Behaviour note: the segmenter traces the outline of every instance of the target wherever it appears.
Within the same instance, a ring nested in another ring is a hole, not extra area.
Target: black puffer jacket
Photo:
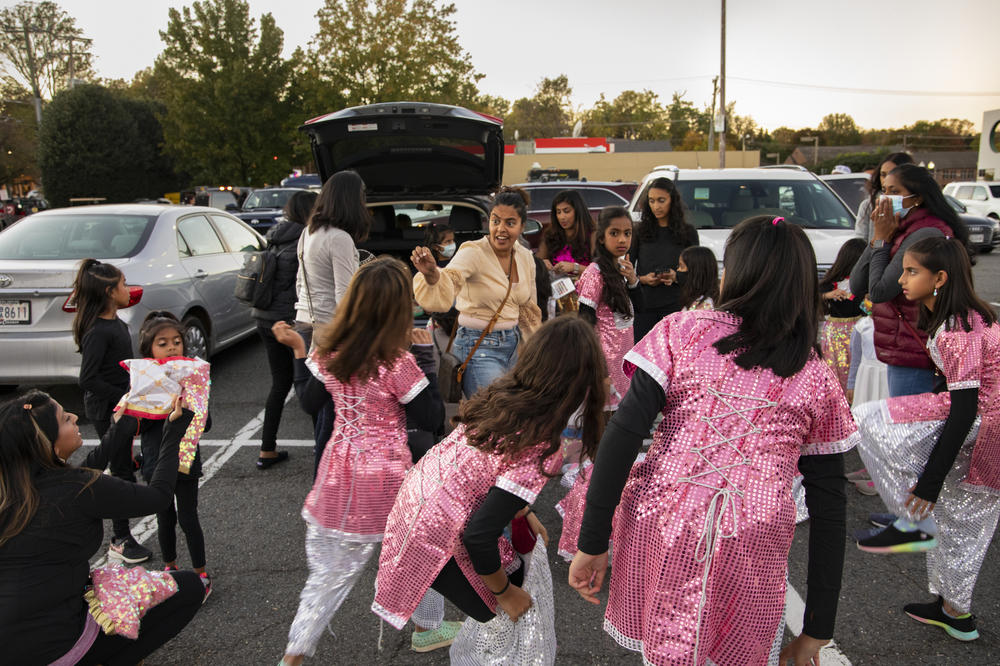
[[[266,309],[251,308],[251,316],[263,323],[271,323],[281,320],[291,320],[295,318],[296,288],[296,278],[298,267],[297,244],[304,227],[300,224],[287,219],[273,226],[266,235],[269,245],[279,252],[273,284],[273,295],[271,305]]]

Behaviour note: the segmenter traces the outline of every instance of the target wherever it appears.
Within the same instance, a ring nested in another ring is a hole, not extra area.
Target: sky
[[[979,129],[984,111],[1000,107],[1000,75],[996,67],[996,0],[909,0],[905,3],[850,0],[728,0],[726,28],[727,102],[736,101],[736,114],[752,116],[765,129],[815,127],[826,113],[849,113],[862,128],[900,127],[917,121],[953,117],[969,119]],[[481,74],[480,91],[512,100],[531,96],[542,76],[568,75],[575,109],[589,108],[603,92],[609,100],[625,89],[652,89],[665,104],[679,90],[700,109],[712,100],[712,80],[720,68],[720,0],[573,0],[454,0],[458,39]],[[96,72],[102,77],[131,79],[135,72],[151,65],[163,47],[158,31],[166,27],[168,8],[184,6],[182,0],[56,0],[92,41]],[[249,0],[253,18],[269,11],[285,34],[286,56],[297,46],[305,46],[316,32],[315,13],[324,0]]]

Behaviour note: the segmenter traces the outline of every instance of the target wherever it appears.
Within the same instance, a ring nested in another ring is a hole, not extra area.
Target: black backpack
[[[274,246],[269,246],[261,251],[248,252],[244,254],[244,265],[238,274],[234,289],[234,294],[237,300],[253,308],[264,309],[269,307],[273,299],[273,283],[279,256],[290,248],[291,243],[283,249],[277,251]]]

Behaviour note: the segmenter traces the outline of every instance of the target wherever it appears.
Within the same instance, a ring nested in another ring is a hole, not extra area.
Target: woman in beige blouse
[[[523,336],[529,336],[541,323],[541,313],[535,301],[535,263],[531,252],[517,242],[524,228],[529,197],[523,189],[505,187],[495,196],[489,218],[489,235],[483,238],[463,243],[447,266],[439,269],[430,248],[417,247],[410,260],[419,272],[414,276],[414,290],[417,302],[427,311],[440,312],[449,310],[454,303],[459,312],[458,327],[453,346],[453,354],[462,361],[467,357],[499,308],[499,315],[470,360],[463,377],[463,390],[468,397],[507,371],[516,362],[518,345]],[[510,282],[510,295],[500,309]]]

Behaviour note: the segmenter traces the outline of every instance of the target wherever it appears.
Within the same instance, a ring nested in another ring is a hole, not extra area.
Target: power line
[[[766,80],[732,76],[728,79],[749,83],[789,88],[803,88],[827,91],[874,95],[911,96],[938,97],[1000,97],[1000,91],[956,91],[894,90],[830,86]]]

